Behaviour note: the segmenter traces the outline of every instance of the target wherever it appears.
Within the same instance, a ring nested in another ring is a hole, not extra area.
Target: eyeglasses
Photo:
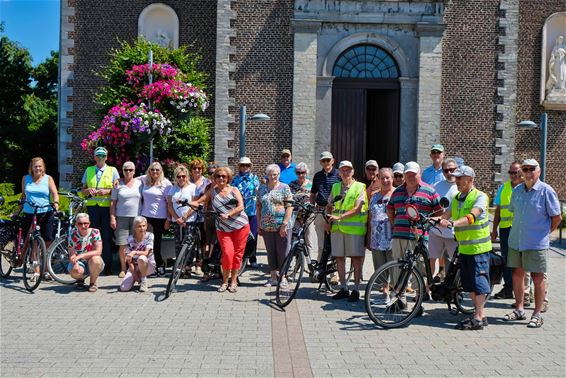
[[[123,169],[124,172],[132,172],[135,170],[133,169]]]
[[[442,153],[442,151],[434,150],[432,150],[431,153],[434,154],[438,154]]]
[[[225,179],[228,177],[225,175],[216,175],[215,177],[218,179]]]
[[[374,167],[366,167],[366,170],[371,171],[375,171],[378,169]]]
[[[296,172],[297,175],[306,174],[306,171],[299,171],[301,172],[297,171]]]
[[[394,177],[397,178],[403,178],[403,174],[394,174]]]
[[[446,173],[452,173],[458,168],[450,168],[446,169],[443,169],[443,172]]]
[[[519,171],[508,171],[509,176],[510,175],[514,175],[519,173]]]
[[[185,178],[188,176],[184,175],[177,175],[176,177],[177,179],[181,178]]]
[[[76,224],[81,226],[85,226],[85,225],[87,226],[91,223],[89,222],[77,222]]]
[[[534,172],[536,169],[536,167],[521,167],[522,171],[526,173],[527,172]]]

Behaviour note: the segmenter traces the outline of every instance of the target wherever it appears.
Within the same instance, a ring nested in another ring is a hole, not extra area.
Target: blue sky
[[[24,47],[29,49],[32,57],[34,66],[40,63],[50,55],[50,50],[59,50],[60,0],[0,0],[0,21],[5,23],[5,27],[4,34],[14,41],[18,42]]]

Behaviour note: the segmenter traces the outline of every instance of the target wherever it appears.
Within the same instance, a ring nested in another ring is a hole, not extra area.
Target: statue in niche
[[[549,77],[546,83],[546,88],[548,95],[558,92],[562,95],[566,95],[566,45],[564,42],[564,36],[559,36],[551,53],[548,66],[549,70]]]
[[[161,29],[157,29],[155,37],[153,41],[154,42],[163,47],[171,48],[171,40],[168,35],[165,31]]]

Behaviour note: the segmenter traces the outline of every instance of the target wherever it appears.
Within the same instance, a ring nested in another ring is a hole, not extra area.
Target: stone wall
[[[477,176],[476,184],[480,189],[492,194],[497,185],[493,181],[495,146],[495,133],[497,94],[497,57],[499,0],[470,1],[454,0],[446,2],[445,13],[446,30],[443,40],[442,52],[443,56],[442,71],[441,130],[441,141],[445,146],[447,156],[462,156],[467,164],[474,168]]]
[[[239,154],[239,105],[246,105],[248,118],[257,113],[265,113],[271,117],[271,121],[255,122],[247,122],[247,136],[246,153],[254,164],[254,172],[262,172],[266,165],[278,161],[281,149],[291,147],[292,121],[293,55],[293,35],[291,31],[291,18],[293,14],[293,0],[257,0],[251,1],[239,0],[232,3],[232,9],[237,15],[232,25],[237,34],[232,42],[235,52],[233,58],[236,68],[230,79],[235,81],[235,89],[229,90],[236,100],[234,106],[230,106],[230,113],[236,121],[229,125],[229,131],[235,138],[227,143],[234,152],[234,158],[228,160],[231,165],[236,165]]]
[[[109,50],[119,46],[118,40],[134,41],[138,34],[138,16],[144,8],[154,2],[149,0],[130,0],[126,2],[103,0],[94,1],[86,0],[64,0],[62,22],[70,23],[64,12],[74,10],[71,21],[75,30],[70,32],[69,38],[73,40],[73,46],[62,53],[73,57],[67,82],[67,91],[71,91],[72,111],[65,115],[72,126],[69,128],[70,136],[59,143],[61,149],[70,151],[69,170],[62,171],[61,181],[69,184],[78,185],[85,166],[90,163],[91,157],[86,155],[80,147],[80,142],[88,133],[90,126],[97,124],[100,120],[93,102],[94,95],[98,87],[105,83],[94,74],[109,62]],[[216,2],[192,0],[163,0],[162,2],[172,7],[178,15],[180,22],[180,45],[192,44],[195,51],[200,51],[203,58],[199,68],[209,74],[206,84],[208,93],[214,94],[215,77],[216,25]],[[211,117],[214,113],[214,98],[210,107],[205,114]],[[62,110],[71,101],[62,97]],[[64,167],[66,162],[59,162]]]
[[[529,119],[540,124],[540,116],[544,109],[539,104],[542,30],[545,20],[553,13],[566,10],[566,4],[564,0],[547,0],[543,2],[536,0],[521,0],[519,18],[518,76],[517,83],[517,121]],[[547,111],[548,117],[548,124],[546,180],[557,191],[560,198],[566,200],[566,167],[564,163],[566,146],[566,111],[553,111]],[[540,130],[518,130],[516,132],[516,158],[520,160],[529,157],[533,157],[540,161]]]

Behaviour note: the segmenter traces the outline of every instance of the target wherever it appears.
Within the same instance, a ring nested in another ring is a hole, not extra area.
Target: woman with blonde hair
[[[189,164],[190,182],[196,186],[195,191],[195,200],[204,195],[211,181],[206,177],[204,175],[207,169],[207,164],[202,158],[197,158],[192,160]],[[204,223],[204,216],[198,215],[196,220],[198,229],[199,227],[201,238],[201,249],[199,249],[199,255],[193,257],[196,258],[195,269],[195,274],[202,275],[202,257],[201,253],[206,244],[206,237]],[[188,264],[192,264],[191,260]]]
[[[165,230],[169,228],[167,196],[172,185],[170,181],[164,176],[163,169],[159,162],[154,161],[149,166],[147,170],[146,175],[141,178],[142,184],[141,192],[142,198],[141,215],[145,217],[149,226],[151,227],[154,237],[153,255],[154,253],[157,269],[157,275],[165,275],[165,265],[161,253],[161,246],[162,236]]]

